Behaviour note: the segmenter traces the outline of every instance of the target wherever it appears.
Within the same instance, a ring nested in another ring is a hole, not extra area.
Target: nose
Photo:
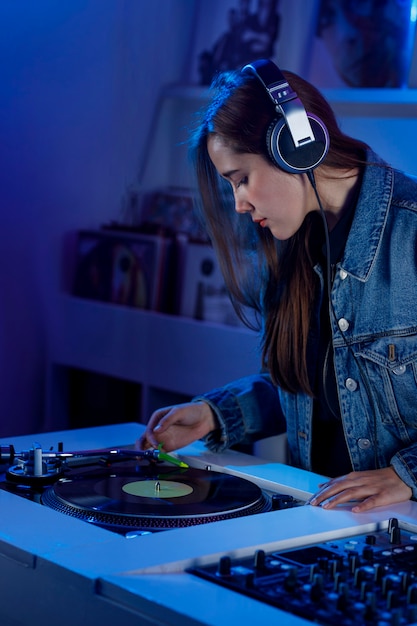
[[[236,193],[234,194],[235,206],[235,211],[240,214],[245,214],[243,213],[249,212],[253,210],[253,206],[244,198],[240,195]]]

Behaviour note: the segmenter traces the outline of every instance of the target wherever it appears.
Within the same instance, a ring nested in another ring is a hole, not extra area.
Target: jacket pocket
[[[406,336],[400,336],[392,335],[376,339],[371,342],[363,343],[355,353],[359,363],[365,366],[366,370],[363,374],[367,379],[370,385],[367,391],[377,403],[381,420],[384,425],[394,424],[398,428],[401,439],[412,437],[415,440],[417,433],[413,431],[417,426],[417,334],[413,333]]]

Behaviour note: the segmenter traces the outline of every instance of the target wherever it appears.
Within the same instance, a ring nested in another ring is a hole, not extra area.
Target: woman
[[[312,498],[311,504],[331,508],[354,500],[355,513],[417,497],[417,247],[417,181],[388,166],[362,142],[343,135],[328,104],[312,86],[292,73],[283,74],[269,61],[260,61],[241,72],[219,75],[192,146],[205,223],[219,259],[235,307],[253,306],[261,320],[263,371],[197,397],[190,403],[155,411],[139,444],[141,448],[163,446],[169,452],[202,437],[210,449],[219,451],[236,444],[287,431],[290,463],[331,477]],[[289,81],[290,105],[302,103],[314,132],[306,147],[290,145],[281,150],[281,126],[286,139],[293,134],[290,111],[276,104],[269,88],[275,71],[277,81]],[[307,162],[299,167],[298,154]],[[291,157],[280,159],[287,149]]]

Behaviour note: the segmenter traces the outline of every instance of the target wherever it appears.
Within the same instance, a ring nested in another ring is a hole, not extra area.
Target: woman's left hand
[[[311,499],[309,503],[315,506],[319,505],[326,509],[332,509],[338,505],[356,501],[351,512],[361,513],[378,506],[390,505],[411,499],[412,490],[401,480],[392,467],[375,470],[354,472],[332,479],[325,483],[319,485],[320,489]]]

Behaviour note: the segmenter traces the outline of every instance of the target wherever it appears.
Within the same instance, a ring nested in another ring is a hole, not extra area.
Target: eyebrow
[[[241,170],[237,169],[235,169],[222,173],[222,177],[230,179],[232,175],[239,172]]]

